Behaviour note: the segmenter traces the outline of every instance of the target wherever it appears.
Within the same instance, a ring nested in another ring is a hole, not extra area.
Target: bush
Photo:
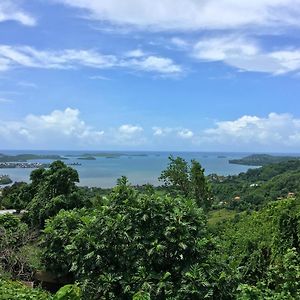
[[[0,299],[3,300],[52,300],[52,296],[44,291],[43,291],[39,289],[31,289],[27,287],[21,283],[2,279],[0,277]]]
[[[52,219],[47,221],[44,233],[44,260],[50,262],[48,266],[51,271],[63,273],[70,272],[80,281],[86,299],[131,299],[135,294],[135,299],[141,299],[141,295],[149,295],[155,299],[163,299],[176,296],[184,283],[185,278],[190,267],[196,265],[202,276],[198,280],[204,283],[198,285],[200,289],[198,295],[205,296],[208,292],[207,280],[204,279],[209,268],[208,259],[212,244],[206,231],[206,220],[202,210],[196,206],[195,201],[181,198],[162,197],[154,195],[140,195],[127,185],[124,177],[109,197],[110,203],[95,210],[93,214],[83,210],[67,212],[63,211]]]
[[[25,256],[22,250],[25,245],[30,241],[31,237],[29,232],[28,227],[25,223],[21,222],[19,218],[13,215],[6,214],[0,216],[0,271],[7,273],[11,276],[15,278],[25,279],[23,280],[29,279],[32,275],[32,269],[28,261],[28,257]]]

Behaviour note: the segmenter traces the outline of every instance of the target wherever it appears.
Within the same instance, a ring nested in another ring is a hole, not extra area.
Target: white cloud
[[[133,50],[126,52],[125,56],[130,57],[137,58],[142,57],[146,55],[141,49],[136,49],[134,50]]]
[[[101,69],[114,68],[119,67],[136,69],[140,71],[161,73],[164,74],[176,74],[182,72],[182,68],[178,65],[168,58],[156,56],[145,56],[139,57],[136,55],[142,53],[134,53],[136,57],[118,57],[115,55],[104,55],[94,50],[81,50],[69,49],[58,51],[43,51],[27,46],[16,46],[0,45],[0,71],[19,66],[34,68],[59,69],[66,69],[82,67],[87,67]]]
[[[183,72],[183,70],[181,66],[174,64],[173,60],[168,58],[154,56],[150,56],[145,58],[139,59],[135,59],[129,60],[123,63],[123,65],[129,67],[133,67],[139,70],[151,72],[157,72],[163,74],[179,74]]]
[[[99,130],[92,127],[82,120],[78,109],[68,108],[64,110],[55,110],[48,114],[40,115],[27,115],[22,121],[0,121],[0,139],[4,146],[15,148],[45,148],[50,149],[90,148],[108,148],[112,146],[121,147],[137,147],[154,144],[167,145],[171,147],[182,146],[181,138],[186,140],[185,147],[196,149],[225,150],[231,151],[235,149],[242,151],[298,151],[300,144],[300,119],[288,114],[270,113],[267,117],[250,116],[246,115],[234,120],[216,122],[215,127],[206,129],[196,134],[192,130],[181,127],[152,127],[153,132],[152,139],[147,133],[141,125],[124,124],[118,127],[105,130]]]
[[[154,137],[155,136],[160,137],[164,137],[173,133],[175,133],[177,136],[178,137],[185,139],[190,139],[194,137],[194,135],[193,131],[190,130],[185,128],[175,127],[177,128],[165,127],[160,127],[154,126],[156,127],[152,127]]]
[[[10,60],[2,57],[0,55],[0,71],[7,71],[10,67]]]
[[[96,130],[86,124],[79,116],[80,112],[76,109],[68,108],[62,111],[60,110],[55,110],[47,115],[28,115],[21,121],[16,122],[12,121],[0,122],[0,135],[1,139],[12,145],[19,146],[30,144],[39,147],[64,147],[72,145],[80,145],[99,144],[102,140],[105,131]]]
[[[27,26],[33,26],[36,24],[36,20],[29,14],[18,7],[14,2],[15,1],[7,0],[1,0],[0,5],[0,22],[9,21],[15,21]]]
[[[88,77],[93,80],[105,80],[103,81],[111,80],[111,79],[105,76],[99,75],[96,75]]]
[[[107,141],[110,145],[123,146],[139,146],[144,144],[148,141],[147,140],[143,133],[144,131],[143,127],[136,125],[128,124],[124,124],[122,125],[116,129],[112,128],[109,133],[109,137]]]
[[[177,134],[178,134],[178,136],[184,139],[188,139],[193,138],[194,134],[191,130],[185,129],[181,129],[183,130],[179,130]]]
[[[245,71],[262,72],[274,74],[282,74],[295,71],[300,70],[300,49],[290,49],[282,51],[264,51],[256,41],[238,36],[232,35],[227,36],[217,37],[203,39],[196,43],[193,50],[193,56],[203,61],[221,61],[231,66],[239,69]]]
[[[51,0],[54,2],[60,2],[76,8],[82,9],[86,11],[91,19],[110,22],[116,25],[130,25],[139,28],[154,30],[175,30],[230,29],[244,27],[271,26],[275,27],[292,26],[299,26],[300,13],[299,0],[255,0],[249,1],[227,0],[155,0],[151,1],[147,0],[130,0],[122,1],[118,0],[102,1],[80,0]]]
[[[253,41],[248,41],[241,37],[231,36],[211,38],[201,40],[194,46],[195,56],[204,60],[213,61],[221,61],[227,59],[228,57],[243,56],[249,56],[256,55],[259,51],[258,47]]]
[[[175,129],[167,127],[164,128],[155,126],[153,127],[152,128],[154,137],[155,136],[165,136],[169,134]]]
[[[119,132],[122,134],[127,136],[131,136],[142,132],[143,130],[144,129],[140,126],[137,126],[128,124],[124,124],[119,127]]]
[[[0,58],[4,59],[9,61],[9,66],[16,66],[20,65],[26,67],[56,69],[64,69],[73,68],[80,65],[88,67],[101,68],[106,68],[111,67],[115,65],[117,61],[117,57],[110,55],[103,55],[93,50],[78,50],[70,49],[59,51],[40,51],[28,46],[15,46],[0,45]]]
[[[174,38],[171,38],[170,42],[178,48],[181,49],[187,49],[189,47],[189,43],[186,41],[182,39],[177,37],[172,37]]]
[[[243,116],[236,120],[232,121],[225,121],[217,122],[215,128],[205,130],[200,140],[203,144],[207,143],[217,145],[235,147],[238,149],[248,150],[257,147],[266,147],[271,150],[283,148],[296,147],[300,147],[300,119],[298,119],[289,114],[284,114],[270,113],[267,117],[263,118],[256,116]]]

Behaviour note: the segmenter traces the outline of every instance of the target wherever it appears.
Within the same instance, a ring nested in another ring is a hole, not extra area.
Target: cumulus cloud
[[[155,126],[153,127],[152,128],[154,137],[155,136],[166,136],[166,135],[171,133],[174,129],[173,128],[165,127],[166,128],[160,127]]]
[[[135,69],[140,71],[161,73],[164,74],[174,74],[182,72],[182,68],[178,65],[174,63],[172,59],[158,56],[145,56],[142,52],[138,53],[137,52],[131,53],[131,57],[119,57],[115,55],[104,55],[95,50],[85,50],[69,49],[58,51],[46,51],[40,50],[27,46],[16,46],[0,45],[0,70],[4,71],[10,68],[24,66],[22,67],[53,69],[68,69],[81,67],[85,67],[101,69],[114,68],[118,67]]]
[[[143,133],[144,132],[144,128],[139,125],[125,124],[124,124],[116,128],[111,128],[107,137],[107,141],[110,145],[121,146],[138,146],[146,143],[148,141],[147,140]]]
[[[288,114],[270,113],[267,117],[252,116],[246,115],[234,120],[220,121],[216,123],[214,127],[206,129],[197,133],[189,129],[181,127],[152,127],[152,139],[141,125],[125,124],[118,127],[105,130],[95,129],[82,120],[79,109],[66,108],[65,110],[55,110],[48,114],[40,115],[30,114],[20,121],[0,121],[0,139],[6,147],[23,148],[45,148],[49,149],[68,148],[99,148],[117,146],[130,147],[150,145],[155,142],[161,145],[176,146],[182,145],[181,138],[186,140],[185,147],[195,149],[224,150],[232,151],[234,149],[241,151],[298,151],[300,144],[300,119]]]
[[[185,139],[190,139],[194,137],[194,135],[193,131],[189,130],[189,129],[177,127],[176,128],[166,127],[160,127],[154,126],[156,127],[152,127],[154,137],[155,136],[160,137],[164,137],[170,134],[174,133],[178,136],[177,137]]]
[[[140,133],[144,130],[143,129],[141,126],[137,126],[128,124],[124,124],[119,127],[119,132],[124,135],[129,136],[136,135],[134,134]]]
[[[238,149],[248,150],[254,147],[264,147],[272,150],[277,149],[291,148],[300,146],[300,119],[294,117],[290,114],[283,114],[271,113],[266,117],[264,118],[256,116],[248,116],[246,115],[232,121],[225,121],[217,122],[215,128],[211,128],[204,131],[200,141],[203,143],[207,143],[217,145],[234,147],[238,147]]]
[[[55,110],[47,115],[28,115],[21,121],[16,122],[14,121],[0,122],[0,138],[9,144],[17,146],[28,145],[33,145],[39,147],[47,147],[56,148],[70,146],[70,144],[79,145],[87,145],[100,143],[104,134],[104,131],[95,130],[80,119],[80,112],[76,109],[68,108],[62,111],[60,110]]]
[[[21,23],[22,25],[29,26],[34,26],[36,23],[36,21],[29,13],[25,12],[14,3],[14,1],[6,0],[1,0],[0,5],[0,22],[9,21],[15,21]]]
[[[196,43],[193,49],[193,56],[202,61],[221,61],[228,65],[244,71],[262,72],[274,74],[282,74],[295,71],[300,70],[300,49],[291,49],[280,51],[264,51],[256,41],[243,37],[232,35],[228,36],[217,37],[202,39]]]
[[[189,139],[193,137],[194,135],[193,131],[187,129],[183,129],[178,131],[178,136],[185,139]]]
[[[75,8],[83,9],[88,14],[91,19],[110,22],[116,25],[130,25],[138,28],[154,30],[186,30],[219,29],[230,29],[243,27],[260,26],[274,27],[275,26],[299,26],[300,12],[299,6],[300,0],[255,0],[249,1],[215,0],[204,1],[190,0],[131,0],[121,1],[117,0],[103,1],[79,0],[51,0],[55,2],[60,2]]]

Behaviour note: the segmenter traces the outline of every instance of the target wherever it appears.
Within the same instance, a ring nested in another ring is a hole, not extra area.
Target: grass
[[[210,226],[214,226],[223,221],[233,219],[237,212],[230,210],[225,209],[221,209],[219,210],[211,211],[208,215],[208,225]]]

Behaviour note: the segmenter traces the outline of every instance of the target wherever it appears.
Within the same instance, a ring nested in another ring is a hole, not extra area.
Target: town
[[[41,168],[49,166],[47,165],[49,164],[44,164],[36,162],[3,162],[1,163],[0,164],[0,169],[13,168],[30,168],[32,169],[37,168]]]

